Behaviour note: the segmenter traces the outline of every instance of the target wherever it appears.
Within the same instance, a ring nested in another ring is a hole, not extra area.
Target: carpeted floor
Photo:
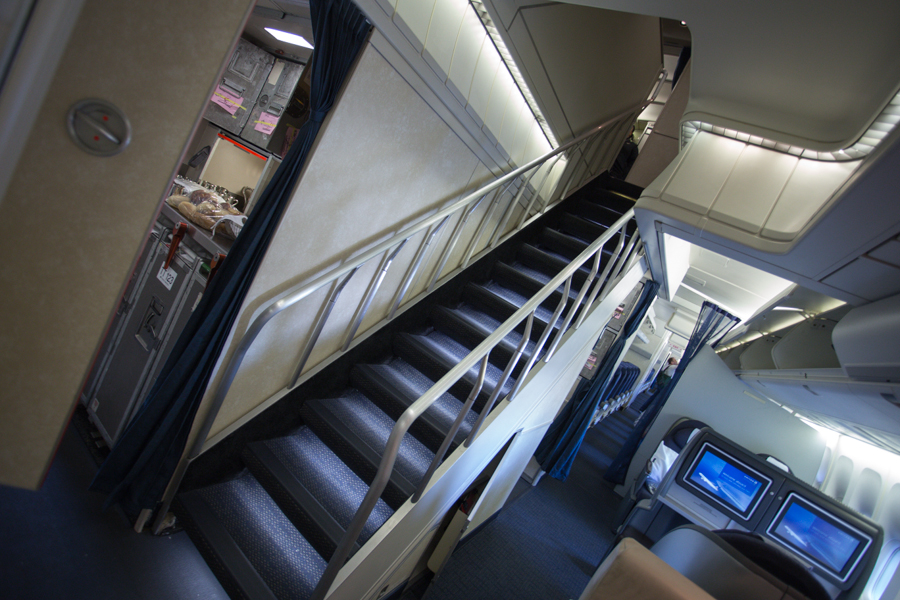
[[[613,415],[588,432],[568,478],[564,483],[544,476],[538,485],[504,508],[498,516],[456,551],[440,576],[434,580],[422,600],[495,600],[508,598],[519,600],[564,600],[578,597],[613,540],[612,522],[621,499],[602,477],[637,415],[635,411],[627,410]]]
[[[94,460],[75,427],[70,427],[64,436],[47,478],[39,492],[0,486],[0,578],[4,582],[1,598],[13,600],[149,600],[178,599],[227,600],[227,595],[184,532],[162,537],[134,534],[127,519],[116,509],[101,511],[105,496],[86,490],[97,468]]]

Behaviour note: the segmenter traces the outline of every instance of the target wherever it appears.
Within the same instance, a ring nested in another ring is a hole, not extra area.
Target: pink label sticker
[[[238,109],[247,110],[242,106],[243,98],[228,91],[221,86],[218,85],[211,98],[211,102],[218,105],[230,114],[234,116]]]
[[[260,115],[258,120],[254,121],[254,129],[266,135],[270,135],[278,123],[278,117],[264,111]]]

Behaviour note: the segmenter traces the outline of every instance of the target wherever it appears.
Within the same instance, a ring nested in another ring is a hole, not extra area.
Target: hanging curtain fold
[[[602,399],[614,375],[614,369],[628,339],[637,331],[648,309],[656,297],[659,284],[653,281],[646,281],[638,301],[622,329],[621,333],[608,350],[593,379],[581,381],[569,401],[550,426],[535,453],[535,458],[547,474],[562,481],[566,479],[599,403]]]
[[[618,484],[624,484],[629,466],[647,431],[666,402],[689,364],[701,348],[710,343],[714,347],[741,320],[711,303],[705,300],[688,344],[671,380],[657,391],[655,395],[648,401],[642,414],[626,441],[604,475],[605,480]]]
[[[310,89],[310,116],[255,206],[253,211],[176,343],[157,380],[135,417],[123,433],[91,484],[91,488],[108,493],[107,506],[119,501],[128,512],[154,508],[164,491],[184,450],[196,413],[235,319],[288,203],[314,141],[356,57],[362,48],[371,27],[351,0],[310,0],[310,8],[315,48],[312,57]]]

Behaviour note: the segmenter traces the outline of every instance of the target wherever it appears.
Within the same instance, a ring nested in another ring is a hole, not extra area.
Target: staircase
[[[305,399],[303,385],[288,400],[300,407],[292,416],[293,431],[288,435],[249,442],[240,453],[243,470],[234,478],[179,494],[172,509],[232,598],[309,599],[375,475],[388,437],[401,413],[492,332],[633,205],[633,200],[608,190],[583,189],[548,214],[527,240],[493,264],[487,277],[459,285],[460,294],[429,309],[427,319],[402,331],[392,331],[390,341],[368,341],[389,349],[377,360],[351,366],[344,390],[328,398]],[[364,527],[355,549],[364,544],[415,491],[480,375],[474,368],[417,420],[404,438],[389,483]],[[501,373],[523,337],[520,327],[492,351],[483,385],[451,444],[450,452],[466,440],[484,406],[502,379]],[[550,321],[563,292],[562,288],[539,309],[519,366],[502,385],[500,399],[508,394],[543,330],[561,326]],[[568,301],[573,299],[588,275],[588,264],[574,278]],[[606,254],[600,268],[610,259]]]

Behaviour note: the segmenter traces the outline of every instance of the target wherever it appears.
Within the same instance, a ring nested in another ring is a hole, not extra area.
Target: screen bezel
[[[736,516],[745,522],[749,521],[754,515],[758,507],[773,483],[773,478],[748,465],[744,462],[709,441],[705,441],[694,456],[690,465],[683,473],[681,479],[684,484],[690,488],[692,492],[701,494],[704,499],[710,500],[727,511],[731,515]],[[722,498],[713,494],[690,479],[700,461],[709,452],[748,474],[756,478],[763,484],[755,494],[752,501],[744,511],[740,511]]]
[[[797,493],[792,491],[787,497],[766,530],[766,535],[771,539],[787,549],[792,553],[801,557],[840,582],[845,583],[850,577],[873,542],[873,538],[844,520],[816,505]],[[844,531],[849,533],[861,542],[850,556],[841,571],[837,571],[832,567],[824,563],[792,543],[775,531],[782,521],[788,509],[796,503],[818,517]]]

